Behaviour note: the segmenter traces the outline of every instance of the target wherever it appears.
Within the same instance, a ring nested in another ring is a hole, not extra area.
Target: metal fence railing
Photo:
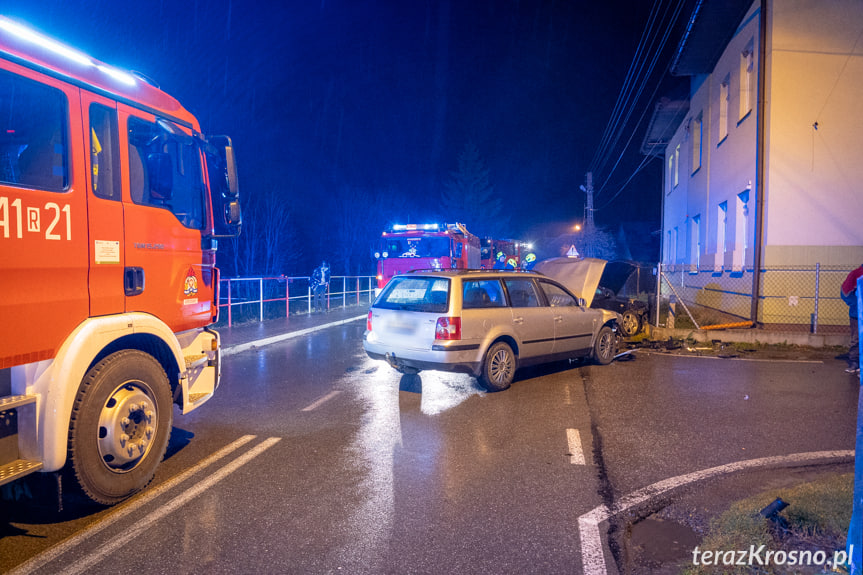
[[[849,329],[847,305],[840,299],[840,287],[851,268],[847,266],[829,266],[817,264],[813,266],[766,266],[761,269],[756,322],[765,329],[822,333],[845,333]],[[662,264],[659,268],[658,296],[660,305],[652,310],[651,319],[658,325],[701,328],[705,329],[741,325],[752,322],[752,301],[753,269],[748,267],[735,272],[700,269],[686,265],[671,266]]]
[[[313,296],[309,276],[290,277],[280,276],[278,277],[256,277],[224,278],[220,280],[219,325],[230,326],[236,323],[241,323],[286,317],[293,314],[310,313],[313,307]],[[375,294],[376,280],[374,276],[332,276],[326,296],[327,309],[372,303]]]

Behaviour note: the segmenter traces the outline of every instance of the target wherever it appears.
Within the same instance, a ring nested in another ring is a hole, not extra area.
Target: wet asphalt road
[[[629,493],[663,479],[740,460],[813,451],[853,449],[858,387],[837,359],[816,363],[741,361],[674,357],[638,352],[634,360],[603,367],[559,364],[521,372],[510,391],[487,395],[471,377],[431,372],[408,377],[365,357],[360,345],[364,323],[359,321],[228,357],[223,368],[223,383],[216,397],[191,415],[175,417],[170,451],[149,491],[120,506],[103,511],[69,500],[61,517],[33,502],[10,506],[6,522],[0,517],[0,572],[25,562],[28,573],[581,573],[582,551],[578,517],[602,504],[611,505]],[[567,430],[577,430],[586,463],[577,463]],[[606,565],[613,572],[616,564],[609,554]]]

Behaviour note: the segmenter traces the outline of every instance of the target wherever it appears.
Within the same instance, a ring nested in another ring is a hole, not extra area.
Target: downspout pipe
[[[763,229],[764,219],[765,183],[766,165],[765,166],[766,152],[765,146],[766,138],[766,74],[767,62],[768,0],[760,0],[759,32],[759,59],[756,145],[757,149],[755,199],[756,217],[754,234],[752,299],[750,316],[754,326],[758,325],[758,312],[760,296],[761,269],[762,265],[764,233]]]

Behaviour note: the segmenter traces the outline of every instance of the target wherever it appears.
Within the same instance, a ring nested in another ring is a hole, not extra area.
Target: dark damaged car
[[[584,293],[576,294],[585,299],[589,307],[596,309],[604,309],[616,312],[621,315],[620,330],[623,335],[629,337],[640,333],[648,323],[648,303],[637,298],[640,293],[650,293],[645,286],[653,280],[649,271],[633,262],[623,261],[610,261],[594,258],[575,258],[559,257],[541,261],[535,266],[535,270],[555,279],[567,286],[587,286]]]

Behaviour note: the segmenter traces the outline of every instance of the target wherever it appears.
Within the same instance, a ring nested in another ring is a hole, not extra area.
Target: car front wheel
[[[493,392],[507,389],[513,381],[516,368],[516,359],[512,349],[506,342],[497,342],[491,346],[486,355],[480,380],[481,384],[489,391]]]
[[[641,321],[638,314],[631,310],[627,310],[622,314],[621,329],[624,335],[628,337],[634,336],[641,331]]]
[[[593,353],[593,358],[599,365],[607,365],[613,360],[616,350],[616,338],[612,329],[606,325],[601,328],[596,338]]]

